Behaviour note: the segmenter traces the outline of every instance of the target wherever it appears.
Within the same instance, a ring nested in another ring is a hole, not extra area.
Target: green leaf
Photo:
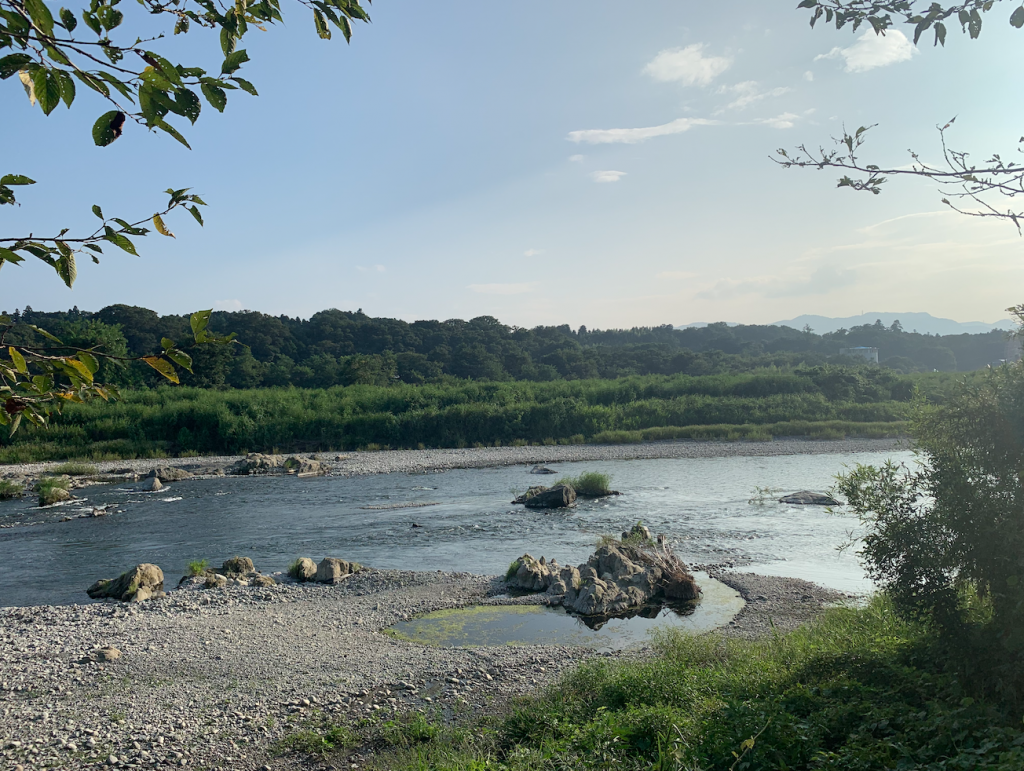
[[[32,62],[32,57],[26,54],[20,53],[14,53],[0,58],[0,79],[6,79],[19,72],[26,65]]]
[[[69,73],[59,70],[55,70],[59,85],[61,98],[69,109],[76,96],[76,90],[73,78]]]
[[[251,82],[239,77],[232,77],[231,79],[236,83],[244,90],[248,93],[254,96],[258,96],[258,93],[255,87]]]
[[[115,245],[134,256],[138,256],[137,252],[133,244],[130,240],[120,233],[116,232],[108,226],[106,226],[104,239]]]
[[[186,353],[173,347],[165,351],[165,355],[181,367],[192,373],[192,358]]]
[[[200,225],[203,226],[204,224],[203,219],[197,207],[192,205],[188,210]]]
[[[210,310],[198,311],[192,314],[190,320],[190,325],[195,339],[199,343],[201,335],[203,336],[208,325],[213,312],[211,308]]]
[[[243,63],[250,61],[245,48],[229,53],[222,64],[221,72],[225,75],[230,75],[240,68]]]
[[[36,184],[36,182],[24,175],[12,174],[8,174],[0,177],[0,185],[29,185]]]
[[[87,352],[78,352],[77,358],[89,369],[92,374],[95,374],[99,369],[99,362],[95,356]]]
[[[167,379],[176,384],[180,383],[178,377],[172,365],[167,361],[159,357],[152,356],[141,359]]]
[[[101,78],[114,87],[120,93],[134,103],[133,91],[123,82],[106,71],[100,71],[98,74]]]
[[[9,349],[10,356],[16,368],[21,374],[26,375],[28,374],[28,369],[26,361],[23,355],[15,348],[12,345]]]
[[[102,115],[95,123],[92,130],[93,138],[96,145],[102,147],[107,146],[117,139],[121,135],[123,126],[125,121],[125,114],[119,111],[113,110]]]
[[[189,119],[192,124],[195,123],[201,111],[201,101],[195,93],[186,88],[181,88],[175,91],[175,101],[181,115]]]
[[[98,35],[102,34],[102,27],[95,14],[88,11],[82,11],[82,17],[87,26],[88,26]]]
[[[165,350],[169,349],[174,348],[176,344],[172,339],[165,337],[161,339],[161,345]]]
[[[202,83],[201,89],[209,104],[220,112],[223,112],[226,105],[226,94],[222,88],[206,83]]]
[[[60,83],[54,71],[40,66],[31,75],[36,97],[44,114],[49,115],[61,101],[61,92]]]
[[[56,270],[58,274],[70,289],[77,277],[77,266],[76,268],[74,253],[61,254],[61,256],[57,261]]]
[[[936,23],[934,27],[935,31],[935,44],[940,45],[944,47],[946,35],[946,27],[941,23]]]
[[[105,97],[109,97],[110,91],[106,84],[97,78],[88,73],[76,70],[73,75],[90,88],[96,91]]]
[[[88,366],[83,362],[76,358],[67,358],[65,361],[67,365],[71,367],[81,376],[83,380],[89,383],[92,383],[94,370],[90,370]]]
[[[77,25],[77,21],[72,12],[64,8],[60,8],[59,15],[63,26],[70,32],[74,30]]]
[[[13,264],[17,264],[23,262],[25,258],[11,250],[1,247],[0,248],[0,262],[10,262]]]
[[[93,214],[102,220],[105,219],[103,215],[101,207],[97,205],[93,205],[92,210]]]
[[[235,40],[230,30],[226,27],[222,26],[220,34],[220,40],[223,53],[227,56],[233,52],[235,47]]]
[[[152,52],[146,52],[148,56],[152,58],[160,72],[172,83],[177,86],[182,86],[182,82],[178,69],[166,59]]]
[[[39,29],[46,35],[52,37],[53,31],[54,20],[50,11],[46,5],[42,0],[24,0],[24,6],[35,26]]]
[[[331,39],[331,33],[326,20],[320,10],[314,9],[314,19],[316,32],[321,39]]]
[[[172,126],[162,119],[160,120],[154,121],[154,125],[167,133],[189,149],[191,148],[186,139]]]
[[[1019,29],[1024,27],[1024,6],[1019,6],[1011,15],[1010,20],[1010,24],[1014,27]]]
[[[45,338],[60,345],[63,345],[63,342],[58,338],[52,334],[45,330],[37,326],[29,324],[29,328],[41,335]]]

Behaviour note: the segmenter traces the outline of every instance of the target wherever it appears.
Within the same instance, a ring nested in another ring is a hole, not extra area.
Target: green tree
[[[845,129],[832,148],[800,146],[794,151],[779,149],[777,161],[785,168],[839,169],[843,172],[837,186],[879,195],[888,179],[907,176],[930,179],[940,186],[942,203],[967,216],[1010,220],[1020,233],[1024,210],[1015,209],[1012,202],[1004,210],[1005,200],[1024,194],[1024,166],[994,154],[979,164],[972,160],[971,153],[950,147],[946,135],[954,126],[956,117],[938,127],[943,165],[925,163],[916,152],[910,151],[912,163],[908,166],[886,167],[862,160],[862,150],[872,125],[862,126],[851,133]],[[899,23],[912,26],[915,45],[927,32],[934,34],[934,44],[944,46],[949,24],[975,40],[980,36],[985,14],[1008,10],[1001,0],[975,0],[947,5],[919,0],[801,0],[798,7],[812,10],[811,26],[823,19],[841,29],[847,25],[853,32],[866,23],[880,36]],[[1008,23],[1016,29],[1024,28],[1024,6],[1013,0],[1008,16]],[[978,208],[966,209],[973,202]]]

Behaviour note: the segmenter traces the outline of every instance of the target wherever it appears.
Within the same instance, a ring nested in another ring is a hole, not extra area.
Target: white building
[[[838,354],[847,356],[864,358],[866,360],[877,364],[879,360],[878,355],[878,349],[873,347],[854,347],[850,348],[841,348]]]

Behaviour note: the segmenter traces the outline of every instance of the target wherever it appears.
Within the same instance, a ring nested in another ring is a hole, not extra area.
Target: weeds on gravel
[[[69,498],[66,494],[70,487],[70,483],[68,479],[57,477],[44,477],[38,481],[36,488],[38,492],[40,506],[46,506]]]
[[[562,771],[658,770],[753,771],[758,769],[813,768],[822,771],[907,767],[944,771],[970,770],[1001,771],[1024,768],[1024,730],[1017,710],[978,696],[953,677],[950,657],[924,627],[900,621],[885,598],[875,598],[866,608],[832,608],[818,620],[789,634],[756,641],[667,633],[654,638],[655,656],[639,660],[596,660],[583,664],[543,693],[516,701],[505,717],[475,733],[444,728],[433,739],[378,756],[374,768],[382,770],[444,769],[448,771],[530,771],[541,768]]]
[[[188,575],[193,576],[193,577],[202,575],[209,567],[209,563],[207,559],[202,559],[200,560],[195,560],[188,563],[186,568]]]
[[[345,726],[333,725],[320,730],[308,729],[292,733],[274,742],[270,747],[270,754],[275,757],[291,753],[297,753],[307,755],[326,755],[333,751],[353,748],[361,743],[358,735]]]
[[[8,500],[22,496],[24,492],[24,485],[10,480],[0,480],[0,500]]]
[[[45,471],[44,474],[51,475],[86,476],[95,475],[99,473],[98,469],[95,465],[78,462],[68,462]]]

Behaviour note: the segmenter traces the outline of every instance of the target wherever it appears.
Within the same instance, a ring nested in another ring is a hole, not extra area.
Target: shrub
[[[40,506],[47,506],[62,501],[66,500],[70,497],[68,492],[70,485],[70,480],[58,477],[43,477],[37,484],[37,488]]]
[[[19,497],[24,494],[24,485],[10,480],[0,480],[0,500],[7,500]]]
[[[202,559],[200,560],[195,560],[188,563],[187,570],[188,575],[195,577],[204,574],[207,570],[209,566],[209,563],[207,559]]]
[[[563,484],[571,486],[580,497],[596,497],[608,495],[612,492],[610,485],[611,476],[598,472],[586,472],[574,477],[564,477],[555,482],[555,486]]]

